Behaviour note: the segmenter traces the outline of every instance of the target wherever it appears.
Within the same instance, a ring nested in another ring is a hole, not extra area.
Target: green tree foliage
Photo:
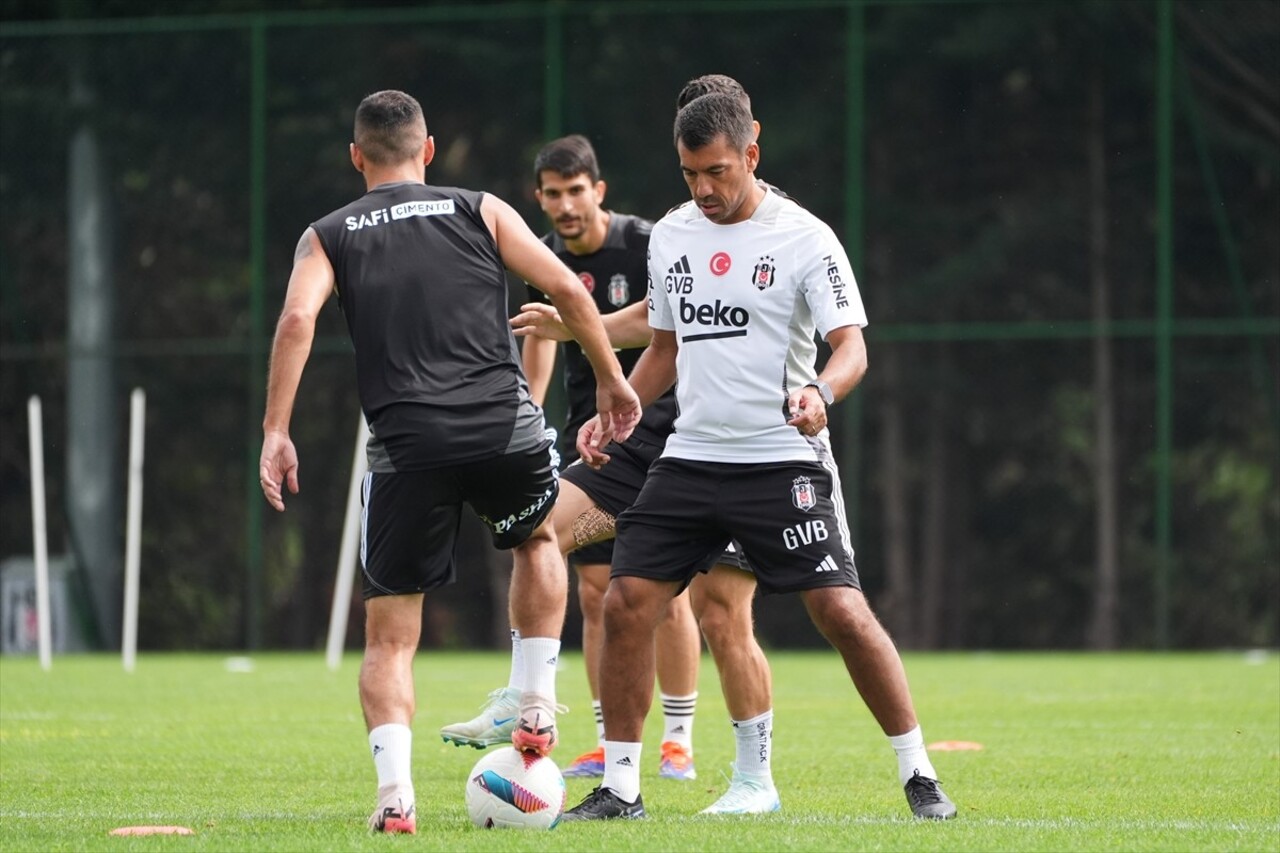
[[[310,222],[364,190],[346,155],[353,105],[375,88],[404,88],[421,98],[439,150],[429,180],[490,190],[517,205],[537,231],[546,226],[532,198],[530,164],[546,133],[585,132],[600,152],[612,208],[656,218],[686,197],[669,136],[676,91],[699,73],[727,72],[744,82],[763,127],[761,176],[782,187],[849,238],[848,182],[862,180],[865,261],[858,278],[872,320],[862,422],[842,412],[835,443],[856,428],[864,449],[854,530],[860,572],[873,602],[907,600],[891,624],[900,640],[956,647],[1074,647],[1083,645],[1093,589],[1093,369],[1090,345],[1089,190],[1085,131],[1092,73],[1104,80],[1119,497],[1121,645],[1153,643],[1155,357],[1149,322],[1155,312],[1155,3],[886,3],[864,7],[865,164],[848,161],[851,6],[706,7],[678,14],[605,3],[565,2],[554,39],[546,39],[548,5],[509,3],[503,18],[483,4],[359,4],[313,0],[282,16],[274,4],[232,1],[162,5],[116,0],[55,5],[8,2],[0,35],[0,472],[0,557],[31,551],[24,400],[34,392],[45,399],[53,551],[68,550],[62,453],[66,357],[66,178],[70,57],[90,57],[96,98],[92,110],[113,179],[121,425],[128,387],[143,385],[149,396],[141,642],[145,648],[236,648],[246,638],[246,537],[248,468],[260,402],[250,398],[252,21],[266,22],[266,307],[269,319],[280,309],[296,239]],[[1174,643],[1182,647],[1280,643],[1280,424],[1275,403],[1280,351],[1274,338],[1213,332],[1176,337],[1174,372]],[[1177,3],[1179,95],[1175,132],[1175,318],[1180,322],[1280,317],[1280,194],[1275,3]],[[358,413],[349,346],[339,308],[327,305],[293,419],[304,488],[284,516],[264,516],[264,642],[277,647],[316,647],[323,643]],[[428,641],[459,646],[484,642],[504,609],[483,573],[460,565],[460,586],[432,598]],[[817,642],[795,600],[765,599],[759,605],[761,634],[776,643]],[[942,547],[941,612],[915,611],[927,555]],[[885,400],[900,406],[902,470],[882,460]],[[31,34],[14,21],[102,20],[118,26]],[[887,469],[898,476],[907,525],[892,531],[886,521]],[[906,556],[904,578],[890,582],[885,556],[896,548]],[[938,630],[915,633],[922,617]]]

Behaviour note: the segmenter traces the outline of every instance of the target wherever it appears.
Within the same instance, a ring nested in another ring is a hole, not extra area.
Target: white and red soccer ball
[[[491,751],[478,761],[468,776],[465,795],[467,808],[472,821],[480,828],[550,829],[557,825],[564,811],[566,800],[565,782],[558,766],[549,758],[518,751],[512,746]]]

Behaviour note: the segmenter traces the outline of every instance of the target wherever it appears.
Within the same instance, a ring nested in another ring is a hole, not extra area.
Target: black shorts
[[[621,444],[611,443],[605,448],[611,460],[599,470],[576,461],[562,471],[561,478],[581,489],[596,505],[616,518],[635,503],[647,478],[650,467],[661,455],[664,445],[646,441],[633,437]],[[615,540],[611,538],[576,549],[569,557],[570,563],[577,566],[602,564],[609,565],[613,562]],[[747,571],[751,571],[744,554],[731,543],[717,562]]]
[[[455,578],[454,549],[464,501],[491,529],[494,545],[500,549],[510,549],[524,542],[549,515],[559,491],[553,434],[535,449],[457,465],[412,472],[366,474],[364,482],[360,557],[364,575],[363,594],[366,599],[377,596],[417,593],[452,583]]]
[[[612,576],[635,576],[687,584],[694,575],[720,561],[726,545],[735,539],[750,556],[751,564],[762,592],[789,592],[828,586],[859,587],[836,465],[828,452],[822,462],[787,462],[750,464],[699,462],[670,458],[656,460],[634,505],[619,517]]]
[[[734,540],[727,545],[723,552],[713,565],[723,565],[743,571],[754,574],[754,570],[748,559],[744,549],[738,541]]]
[[[562,471],[561,477],[579,488],[597,505],[615,518],[635,501],[644,482],[650,464],[660,456],[664,445],[651,443],[632,437],[622,444],[610,443],[605,449],[611,458],[609,463],[596,470],[577,460]],[[588,565],[611,565],[615,541],[611,538],[577,549],[569,555],[569,562],[574,566]]]

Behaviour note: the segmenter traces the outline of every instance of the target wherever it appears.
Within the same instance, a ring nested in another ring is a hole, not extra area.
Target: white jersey
[[[653,227],[649,249],[649,322],[653,328],[675,332],[679,347],[677,357],[677,397],[679,413],[663,455],[690,460],[747,463],[819,459],[809,440],[788,424],[788,396],[816,378],[814,329],[824,337],[839,327],[868,324],[864,308],[846,254],[830,227],[791,200],[768,191],[750,219],[730,225],[712,224],[691,201],[672,211]]]

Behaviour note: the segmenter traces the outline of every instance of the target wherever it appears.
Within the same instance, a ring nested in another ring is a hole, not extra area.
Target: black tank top
[[[483,193],[411,182],[385,184],[312,224],[335,271],[339,299],[354,346],[360,403],[373,435],[368,448],[371,471],[419,471],[529,449],[545,439],[543,411],[533,403],[519,362],[517,345],[508,323],[508,288],[497,246],[479,211]]]
[[[612,313],[647,298],[647,253],[652,223],[639,217],[610,211],[610,219],[605,241],[597,251],[588,255],[575,255],[568,250],[562,238],[553,230],[541,239],[582,281],[602,315]],[[564,343],[564,383],[568,407],[567,422],[562,438],[562,455],[567,463],[578,457],[575,445],[579,428],[596,413],[596,380],[589,361],[575,340]],[[637,439],[661,445],[672,432],[677,409],[673,388],[644,409],[643,415],[633,434]],[[644,348],[617,350],[617,356],[625,374],[629,375]],[[531,301],[551,302],[541,291],[529,285],[528,292]]]

